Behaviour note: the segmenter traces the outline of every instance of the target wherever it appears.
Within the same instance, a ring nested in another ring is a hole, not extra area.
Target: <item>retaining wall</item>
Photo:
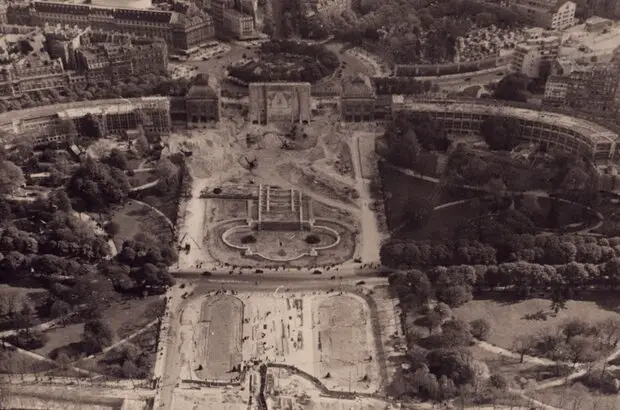
[[[443,64],[423,64],[401,65],[397,64],[395,67],[395,76],[414,77],[438,76],[468,73],[509,65],[512,61],[513,53],[504,55],[491,57],[474,61]]]

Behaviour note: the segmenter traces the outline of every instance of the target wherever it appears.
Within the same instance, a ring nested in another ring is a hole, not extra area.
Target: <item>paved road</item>
[[[439,77],[417,78],[420,79],[429,80],[445,89],[459,89],[463,87],[475,85],[485,85],[494,81],[498,81],[504,76],[499,73],[507,74],[509,71],[507,67],[500,67],[492,71],[486,71],[478,73],[472,73],[469,75],[464,75],[457,77],[446,77],[448,76]],[[470,80],[466,82],[465,78],[470,78]]]
[[[169,272],[175,277],[184,280],[196,281],[233,280],[241,282],[253,282],[257,281],[266,282],[291,282],[309,280],[330,280],[332,276],[345,278],[358,277],[375,277],[384,275],[392,270],[381,267],[372,268],[352,267],[339,267],[341,268],[328,270],[322,269],[317,269],[322,274],[312,274],[313,270],[286,270],[258,269],[264,273],[256,273],[256,269],[243,269],[239,275],[239,269],[232,270],[231,268],[201,269],[170,269]],[[210,276],[202,275],[206,271],[210,272]]]

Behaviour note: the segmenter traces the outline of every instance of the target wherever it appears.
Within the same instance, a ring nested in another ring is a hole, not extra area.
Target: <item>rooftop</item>
[[[87,114],[98,107],[102,109],[116,105],[122,105],[131,106],[131,104],[145,104],[150,102],[161,103],[168,102],[168,97],[140,97],[142,98],[122,99],[118,99],[96,100],[85,102],[84,101],[50,105],[20,110],[7,112],[0,114],[0,126],[33,118],[50,117],[48,116],[58,115],[63,119],[63,112],[68,110],[79,109],[85,110]],[[91,109],[91,111],[86,110]]]
[[[496,103],[474,102],[469,103],[464,101],[451,100],[417,101],[401,96],[394,96],[393,103],[400,103],[409,108],[422,111],[432,111],[459,112],[477,114],[501,114],[525,120],[534,121],[539,121],[548,124],[572,129],[592,139],[597,143],[613,142],[620,138],[618,134],[596,123],[576,118],[563,114],[546,111],[540,111],[532,109],[513,107]]]

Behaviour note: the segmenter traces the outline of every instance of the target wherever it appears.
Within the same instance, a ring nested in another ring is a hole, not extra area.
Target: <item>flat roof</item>
[[[67,110],[76,109],[86,109],[90,108],[92,113],[92,108],[119,105],[127,105],[152,102],[168,101],[168,97],[142,97],[142,98],[94,100],[57,104],[5,112],[0,114],[0,124],[11,124],[23,120],[40,117],[47,117],[55,115]]]
[[[597,143],[613,142],[620,138],[618,134],[599,124],[579,118],[572,117],[568,115],[553,112],[508,106],[499,104],[470,103],[458,101],[415,101],[407,98],[393,99],[395,103],[401,102],[406,108],[423,111],[462,112],[476,114],[487,114],[504,115],[525,120],[536,121],[548,124],[572,129],[590,138]]]

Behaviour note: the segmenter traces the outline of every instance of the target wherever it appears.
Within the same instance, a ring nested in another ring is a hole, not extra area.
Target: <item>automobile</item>
[[[209,59],[209,57],[207,56],[205,56],[203,57],[202,58],[203,61],[208,61]]]
[[[333,274],[330,278],[330,280],[335,280],[336,278],[335,274],[334,276]]]
[[[363,281],[360,281],[356,282],[356,286],[358,286],[365,285],[365,281],[361,280]]]
[[[504,74],[504,72],[499,72],[495,75],[498,76],[503,76]]]
[[[466,82],[468,82],[472,80],[472,78],[470,77],[468,77],[463,80]]]
[[[362,261],[362,259],[358,257],[359,258],[355,258],[354,261],[356,263],[361,263]]]
[[[256,269],[255,272],[256,274],[260,274],[264,273],[262,269]]]
[[[311,273],[314,275],[318,275],[322,274],[322,271],[318,270],[315,270]]]
[[[216,59],[218,59],[218,60],[222,58],[221,54],[220,56],[217,56]]]

